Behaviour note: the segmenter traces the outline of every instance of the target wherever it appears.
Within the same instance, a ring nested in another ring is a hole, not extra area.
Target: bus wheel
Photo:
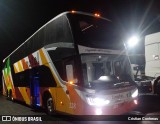
[[[160,78],[157,78],[157,79],[154,84],[154,93],[160,95]]]
[[[12,91],[10,89],[9,96],[9,100],[14,101],[13,94],[12,96]]]
[[[53,100],[51,96],[49,96],[46,100],[46,110],[47,114],[51,115],[54,114],[55,110],[55,108]]]

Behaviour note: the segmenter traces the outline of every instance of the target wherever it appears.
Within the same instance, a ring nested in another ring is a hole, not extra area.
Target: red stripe
[[[27,57],[29,58],[30,66],[32,67],[39,66],[39,64],[32,54],[31,54]]]

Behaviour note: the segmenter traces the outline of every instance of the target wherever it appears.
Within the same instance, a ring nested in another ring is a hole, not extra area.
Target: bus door
[[[40,92],[39,81],[40,83],[39,79],[39,75],[34,76],[32,78],[32,80],[30,84],[31,91],[30,89],[31,93],[31,98],[32,106],[36,106],[34,107],[38,106],[36,107],[40,106]]]

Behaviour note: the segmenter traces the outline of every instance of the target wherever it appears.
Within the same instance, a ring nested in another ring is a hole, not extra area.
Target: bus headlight
[[[138,96],[138,89],[137,89],[132,93],[131,97],[132,95],[132,98],[134,98]]]
[[[102,98],[98,98],[94,97],[96,98],[92,97],[87,97],[87,101],[89,105],[102,106],[106,105],[110,103],[110,101]]]

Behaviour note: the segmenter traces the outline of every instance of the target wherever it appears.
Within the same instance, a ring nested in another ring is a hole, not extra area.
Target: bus
[[[152,81],[152,89],[154,94],[156,94],[160,95],[160,80],[159,82],[160,78],[160,66],[159,61],[160,63],[159,55],[160,57],[160,51],[159,47],[160,43],[160,32],[156,32],[156,33],[149,34],[145,36],[145,58],[146,62],[145,69],[145,73],[146,77]]]
[[[2,71],[3,87],[3,95],[7,96],[9,100],[16,100],[24,102],[28,105],[34,107],[41,107],[45,109],[48,114],[59,112],[66,114],[77,115],[109,115],[126,113],[131,111],[138,105],[138,91],[133,76],[129,59],[124,46],[120,41],[113,40],[116,36],[113,31],[112,22],[105,18],[93,14],[75,11],[73,12],[68,11],[60,14],[44,25],[9,55],[3,60],[4,66]]]

